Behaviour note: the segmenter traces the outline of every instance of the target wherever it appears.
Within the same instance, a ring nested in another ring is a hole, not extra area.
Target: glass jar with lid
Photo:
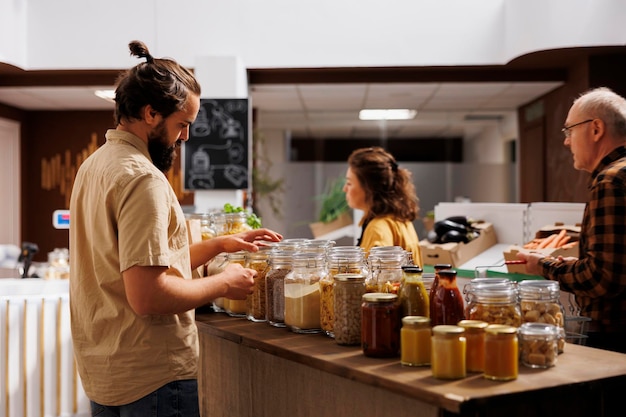
[[[559,353],[563,352],[565,341],[565,311],[563,306],[560,301],[560,291],[558,281],[540,280],[525,280],[518,283],[520,305],[522,318],[522,323],[530,323],[534,322],[554,325],[560,327],[558,342],[557,344]]]
[[[335,274],[334,283],[334,295],[333,299],[334,303],[334,320],[333,333],[336,343],[340,345],[359,345],[361,341],[361,307],[362,297],[365,292],[365,276],[361,274],[347,273]]]
[[[550,324],[531,322],[527,322],[522,324],[518,330],[520,357],[521,363],[525,366],[533,368],[549,368],[556,364],[558,352],[558,347],[559,329],[556,325]]]
[[[472,294],[472,299],[468,308],[468,319],[484,321],[490,324],[498,324],[519,327],[522,321],[520,309],[517,297],[517,290],[515,286],[507,284],[483,284],[473,287]]]
[[[265,278],[266,282],[266,321],[271,325],[275,327],[285,327],[284,319],[285,313],[285,299],[284,288],[285,276],[293,269],[292,260],[295,252],[287,250],[280,250],[278,244],[270,253],[267,271]]]
[[[210,261],[206,264],[206,276],[209,277],[217,274],[223,271],[228,264],[228,253],[221,253],[216,256]],[[212,309],[216,312],[225,312],[225,297],[218,297],[212,301],[211,305]]]
[[[465,328],[454,325],[437,325],[432,328],[431,349],[431,365],[432,377],[440,379],[459,379],[466,377],[466,347]]]
[[[320,280],[327,274],[325,258],[323,254],[311,252],[300,252],[293,255],[292,270],[284,277],[284,306],[285,310],[284,317],[284,323],[289,330],[298,333],[322,333],[320,322]]]
[[[458,323],[458,326],[465,328],[466,346],[466,368],[468,372],[484,372],[485,354],[485,329],[489,324],[485,322],[476,320],[463,320]]]
[[[320,317],[322,329],[327,336],[334,337],[334,277],[338,274],[342,273],[359,274],[367,275],[364,261],[363,252],[359,247],[350,247],[346,249],[342,247],[333,247],[329,252],[327,256],[327,265],[328,273],[320,282]]]
[[[245,317],[247,312],[247,303],[246,299],[239,300],[224,298],[224,309],[227,314],[234,317]],[[248,254],[248,251],[237,251],[239,252],[230,253],[227,255],[229,264],[235,263],[245,267]]]
[[[246,267],[256,271],[252,293],[246,298],[246,315],[249,320],[255,322],[262,322],[266,321],[266,283],[265,278],[269,264],[269,256],[272,246],[261,246],[258,251],[249,253],[246,262]]]
[[[385,293],[367,293],[362,296],[361,313],[361,345],[364,356],[373,357],[395,357],[399,355],[400,351],[400,335],[401,321],[399,311],[399,305],[397,299],[397,294]]]
[[[399,299],[401,307],[401,316],[424,316],[428,317],[430,313],[430,304],[429,297],[422,279],[422,270],[419,266],[411,265],[402,266],[402,279],[399,291]]]
[[[457,273],[455,270],[447,269],[437,271],[438,283],[436,290],[432,299],[432,303],[430,311],[432,315],[430,318],[432,326],[443,325],[455,325],[465,318],[464,303],[456,281]]]
[[[213,220],[215,231],[217,236],[229,235],[251,230],[251,226],[247,222],[248,216],[247,212],[228,213],[221,212],[213,214]]]
[[[401,267],[405,264],[406,254],[403,250],[394,250],[384,251],[380,250],[374,252],[370,251],[367,262],[368,262],[369,275],[366,286],[368,292],[377,292],[397,294],[399,289],[402,278],[402,271]]]
[[[517,327],[499,324],[490,324],[485,329],[485,364],[483,377],[487,379],[504,381],[516,379],[518,376],[519,361]]]
[[[423,366],[430,365],[431,361],[431,335],[430,318],[423,316],[406,316],[402,318],[401,336],[401,364],[405,366]]]

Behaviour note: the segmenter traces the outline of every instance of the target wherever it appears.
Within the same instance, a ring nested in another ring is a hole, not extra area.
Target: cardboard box
[[[580,225],[565,225],[561,223],[557,223],[554,225],[547,225],[538,230],[535,234],[535,238],[544,238],[552,234],[558,233],[564,228],[570,237],[570,242],[575,243],[572,247],[560,248],[528,249],[518,245],[512,245],[504,251],[504,260],[517,260],[516,254],[521,251],[526,252],[536,252],[544,254],[546,256],[559,257],[557,256],[570,257],[579,257],[579,247],[578,242],[580,234]],[[507,269],[509,273],[514,273],[525,274],[525,265],[507,265]]]
[[[328,223],[318,222],[309,224],[312,233],[314,238],[318,238],[327,234],[333,231],[349,225],[353,225],[353,221],[351,215],[347,212],[340,215],[337,219],[333,221]]]
[[[425,239],[420,242],[423,263],[426,265],[433,265],[443,263],[451,264],[455,268],[465,263],[491,247],[497,243],[495,231],[492,223],[477,223],[476,228],[480,230],[480,236],[467,243],[456,243],[434,244]]]

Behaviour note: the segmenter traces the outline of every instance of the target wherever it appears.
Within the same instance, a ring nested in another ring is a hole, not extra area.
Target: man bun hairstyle
[[[177,111],[183,110],[190,95],[200,96],[201,90],[199,84],[191,72],[172,59],[166,58],[154,58],[145,44],[137,39],[129,43],[130,54],[139,58],[145,58],[146,61],[138,64],[132,68],[120,74],[116,83],[115,100],[116,105],[114,114],[115,124],[121,124],[125,120],[141,120],[141,110],[148,104],[164,118]]]

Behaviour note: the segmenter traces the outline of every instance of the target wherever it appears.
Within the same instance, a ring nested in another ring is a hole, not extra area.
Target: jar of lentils
[[[358,345],[361,341],[361,309],[362,297],[365,292],[365,276],[360,274],[343,273],[335,275],[334,280],[334,335],[336,343],[340,345]]]

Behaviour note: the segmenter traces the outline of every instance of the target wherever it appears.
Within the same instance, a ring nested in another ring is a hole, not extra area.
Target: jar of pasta
[[[233,317],[245,317],[247,312],[247,299],[239,300],[224,298],[224,309],[227,314]],[[239,264],[244,267],[246,266],[246,260],[248,255],[248,251],[237,251],[239,252],[229,253],[228,256],[228,263],[230,264],[234,263]]]
[[[441,379],[459,379],[466,377],[466,347],[465,328],[454,325],[437,325],[432,328],[431,349],[431,369],[433,377]]]
[[[540,280],[523,280],[518,285],[522,322],[527,323],[541,323],[555,325],[560,329],[557,345],[559,354],[563,352],[565,341],[565,334],[564,330],[565,322],[565,312],[564,308],[560,302],[560,293],[558,281]]]
[[[321,327],[325,334],[334,338],[334,277],[338,274],[346,273],[355,274],[367,274],[364,262],[363,251],[357,247],[334,247],[329,251],[327,259],[328,274],[320,281],[320,313]]]
[[[368,258],[369,275],[367,285],[367,292],[379,292],[397,294],[402,280],[402,271],[401,267],[405,265],[406,257],[405,250],[399,249],[385,251],[381,250],[374,252],[370,251]]]
[[[361,303],[362,297],[365,292],[365,276],[361,274],[343,273],[334,275],[334,335],[336,343],[340,345],[356,345],[360,344],[361,338]]]
[[[311,252],[301,252],[293,255],[292,270],[284,277],[284,323],[289,330],[298,333],[318,333],[322,331],[320,323],[320,280],[327,274],[325,258],[323,254]]]
[[[525,366],[533,368],[549,368],[556,364],[558,352],[557,345],[559,334],[559,329],[556,325],[541,323],[529,323],[522,324],[518,331],[519,339],[520,361]]]
[[[468,319],[484,321],[490,324],[499,324],[517,327],[521,326],[521,314],[519,305],[517,301],[517,290],[514,286],[506,284],[484,284],[473,287],[472,298],[468,307]]]
[[[284,281],[286,276],[292,269],[292,259],[295,252],[287,250],[274,249],[270,253],[267,272],[265,277],[266,283],[266,321],[271,325],[275,327],[285,327],[284,319],[285,309]]]
[[[246,212],[228,213],[221,212],[213,214],[213,220],[215,232],[218,236],[235,234],[238,233],[251,230],[251,226],[247,224],[248,216]]]
[[[498,324],[490,324],[485,329],[485,364],[483,377],[487,379],[504,381],[518,378],[518,361],[519,363],[517,327]]]
[[[399,355],[400,351],[400,330],[401,324],[399,312],[399,305],[397,299],[397,294],[385,293],[367,293],[362,296],[361,313],[361,346],[365,356],[374,357],[395,357]]]
[[[265,278],[269,263],[269,254],[272,246],[260,247],[259,252],[253,252],[249,253],[247,258],[246,267],[256,271],[256,275],[254,278],[254,284],[252,292],[246,299],[246,315],[249,320],[255,322],[262,322],[266,321],[266,285]]]

